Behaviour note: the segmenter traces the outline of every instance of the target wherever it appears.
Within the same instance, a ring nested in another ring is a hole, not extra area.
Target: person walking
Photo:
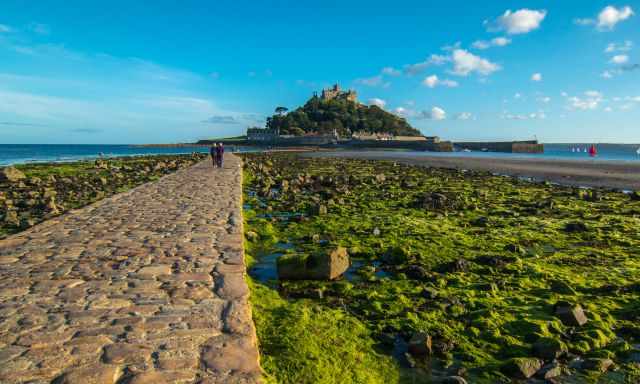
[[[210,148],[210,153],[213,167],[216,168],[218,165],[218,154],[217,145],[215,142]]]
[[[222,143],[218,143],[216,148],[217,152],[217,163],[219,168],[221,168],[223,167],[224,147]]]

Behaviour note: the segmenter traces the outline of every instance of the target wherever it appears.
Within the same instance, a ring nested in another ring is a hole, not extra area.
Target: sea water
[[[205,146],[156,147],[152,147],[129,145],[95,145],[21,144],[0,144],[0,166],[15,164],[45,162],[64,162],[98,158],[99,157],[112,157],[167,154],[189,154],[194,152],[205,153],[209,153],[209,147]],[[247,151],[247,148],[233,146],[229,145],[224,148],[228,151],[236,150],[241,151]]]
[[[150,147],[130,145],[90,145],[0,144],[0,166],[15,164],[39,162],[60,162],[107,157],[165,154],[186,154],[195,152],[208,153],[209,148],[205,146],[157,147]],[[568,144],[545,144],[545,153],[537,154],[486,152],[481,151],[444,153],[428,152],[395,152],[396,155],[404,154],[414,156],[421,153],[433,156],[461,156],[499,158],[520,158],[594,160],[586,151],[592,145],[585,143],[570,143]],[[640,144],[600,144],[596,146],[598,151],[597,160],[625,161],[640,161],[640,156],[637,152]],[[235,149],[241,152],[260,150],[257,148],[226,146],[227,151]]]

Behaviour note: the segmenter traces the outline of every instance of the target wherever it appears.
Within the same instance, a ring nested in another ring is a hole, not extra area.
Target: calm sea
[[[167,154],[187,154],[195,152],[208,153],[208,147],[199,146],[179,147],[145,147],[129,145],[25,145],[0,144],[0,166],[5,165],[26,163],[49,162],[64,162],[97,158],[101,156],[106,157],[135,156],[144,155]],[[226,150],[232,149],[229,145]],[[243,150],[241,147],[237,150]]]
[[[129,145],[24,145],[0,144],[0,166],[14,164],[40,162],[62,162],[96,158],[100,156],[109,157],[146,155],[161,154],[183,154],[195,152],[208,152],[208,148],[199,146],[187,147],[144,147]],[[554,158],[561,159],[594,160],[585,152],[591,144],[581,143],[573,144],[545,144],[545,154],[519,154],[484,152],[429,153],[429,155],[444,156],[462,156],[504,158]],[[597,144],[598,153],[597,160],[620,161],[640,161],[640,155],[636,154],[640,144]],[[252,149],[239,147],[239,151],[247,151]]]

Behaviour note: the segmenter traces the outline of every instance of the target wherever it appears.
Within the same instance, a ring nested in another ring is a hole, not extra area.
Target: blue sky
[[[456,1],[438,2],[416,1],[195,1],[51,1],[3,0],[0,4],[0,143],[152,143],[181,142],[240,134],[250,125],[260,125],[276,106],[298,107],[314,92],[335,82],[357,90],[362,103],[377,103],[389,111],[405,117],[426,135],[438,135],[447,139],[524,139],[536,137],[547,142],[589,141],[640,142],[640,15],[640,1]]]

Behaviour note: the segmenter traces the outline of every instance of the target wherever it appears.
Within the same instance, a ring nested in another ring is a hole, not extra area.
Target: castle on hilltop
[[[340,99],[355,102],[357,101],[357,95],[356,91],[352,90],[342,91],[339,84],[334,84],[333,87],[324,89],[322,90],[321,99],[324,100]]]

